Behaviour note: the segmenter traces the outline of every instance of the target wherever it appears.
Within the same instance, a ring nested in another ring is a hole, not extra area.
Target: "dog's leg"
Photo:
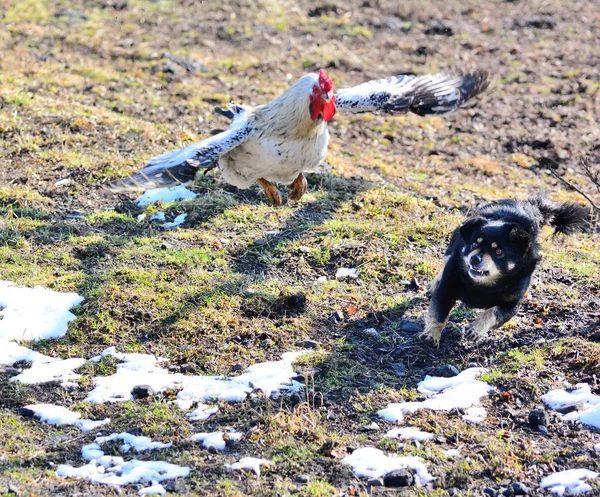
[[[441,277],[432,295],[430,305],[427,313],[425,317],[425,328],[420,337],[424,339],[429,339],[433,341],[435,345],[439,346],[442,332],[448,321],[450,312],[457,299],[451,297],[445,282]]]
[[[470,324],[465,328],[465,333],[472,338],[477,339],[481,338],[490,330],[498,328],[511,319],[519,310],[521,300],[513,304],[505,304],[501,306],[496,306],[485,310]]]

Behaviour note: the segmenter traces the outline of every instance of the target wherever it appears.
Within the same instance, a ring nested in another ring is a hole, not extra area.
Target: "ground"
[[[84,401],[93,375],[113,373],[114,362],[86,368],[79,388],[67,393],[57,385],[25,386],[8,381],[10,371],[0,378],[0,492],[28,495],[113,495],[114,489],[56,477],[53,469],[64,462],[81,465],[80,447],[95,438],[71,427],[52,427],[18,415],[19,406],[52,401],[94,417],[111,416],[113,429],[144,434],[174,446],[145,456],[191,466],[192,474],[183,480],[182,495],[367,495],[366,485],[339,461],[352,447],[375,446],[394,453],[422,455],[436,479],[433,489],[407,489],[406,495],[481,495],[483,487],[501,488],[518,481],[537,489],[541,476],[571,467],[600,468],[593,447],[600,435],[552,416],[548,434],[537,433],[522,422],[550,388],[585,381],[599,394],[600,254],[596,229],[568,238],[543,233],[544,258],[522,310],[508,325],[477,343],[462,338],[461,329],[475,316],[471,310],[456,307],[439,349],[420,341],[406,322],[421,324],[427,303],[424,286],[439,271],[449,233],[477,203],[546,190],[556,201],[585,201],[546,172],[551,167],[592,194],[576,166],[582,157],[598,162],[600,99],[598,67],[599,8],[594,2],[561,0],[408,2],[350,0],[315,4],[301,0],[172,1],[112,0],[81,1],[7,0],[0,2],[0,279],[84,295],[65,338],[25,344],[56,357],[91,357],[109,346],[167,357],[173,370],[199,374],[229,374],[233,366],[277,359],[300,341],[315,340],[319,347],[296,365],[306,378],[306,394],[274,401],[261,398],[224,406],[216,417],[194,424],[164,395],[113,405],[91,406]],[[487,93],[448,117],[337,115],[330,125],[332,138],[326,165],[308,177],[309,191],[298,205],[271,208],[257,187],[242,192],[226,185],[215,171],[195,182],[196,199],[165,206],[168,213],[189,213],[184,227],[169,231],[136,217],[145,211],[134,204],[135,195],[111,196],[101,187],[140,168],[147,158],[201,138],[226,124],[212,107],[232,101],[259,105],[277,96],[302,74],[325,67],[338,88],[393,74],[457,68],[489,68],[494,78]],[[382,438],[387,425],[375,412],[398,399],[416,398],[416,383],[445,363],[463,369],[473,364],[491,369],[485,378],[499,390],[483,401],[489,416],[482,425],[467,425],[457,413],[422,413],[409,416],[406,423],[445,437],[418,447]],[[227,425],[253,434],[218,455],[185,441],[195,431],[210,431]],[[245,455],[269,458],[277,463],[258,477],[227,471],[222,465]],[[358,280],[336,281],[338,267],[358,267]],[[377,420],[383,431],[365,433],[358,428]],[[459,448],[463,456],[449,460],[441,450]],[[329,317],[340,310],[345,318],[335,323]],[[309,475],[309,484],[296,483],[297,475]],[[138,491],[130,486],[121,493],[134,496]]]

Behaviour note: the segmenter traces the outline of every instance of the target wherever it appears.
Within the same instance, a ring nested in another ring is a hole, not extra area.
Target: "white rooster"
[[[466,101],[484,90],[488,84],[488,72],[477,71],[469,74],[455,73],[415,76],[403,75],[372,81],[333,94],[333,81],[321,70],[319,74],[311,73],[302,77],[284,93],[266,105],[252,107],[230,104],[226,110],[215,109],[233,121],[228,129],[182,149],[165,153],[149,160],[144,168],[131,176],[110,186],[112,191],[154,188],[192,181],[199,170],[209,170],[218,166],[227,182],[244,190],[258,181],[273,205],[281,205],[281,197],[273,182],[291,185],[290,200],[299,200],[306,191],[308,184],[302,172],[316,168],[326,156],[329,138],[327,123],[338,110],[356,113],[382,111],[389,114],[412,112],[421,115],[444,114],[455,110]]]

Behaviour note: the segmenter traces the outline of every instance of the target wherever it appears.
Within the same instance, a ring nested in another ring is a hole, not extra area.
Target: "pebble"
[[[528,416],[528,423],[531,428],[535,429],[541,426],[547,426],[547,415],[544,409],[535,409],[530,412]]]
[[[384,480],[381,478],[372,478],[367,481],[367,486],[372,487],[379,486],[383,486],[384,484]]]
[[[548,432],[548,428],[545,426],[541,425],[537,427],[537,430],[542,433],[547,434]]]
[[[529,495],[530,491],[529,487],[528,487],[521,483],[514,483],[512,486],[512,492],[516,495]]]
[[[185,484],[181,482],[177,481],[169,481],[163,485],[165,489],[169,492],[184,493],[188,490]]]
[[[304,340],[302,341],[298,341],[294,344],[298,347],[300,347],[308,349],[314,349],[318,347],[319,343],[319,342],[312,340]]]
[[[436,370],[435,375],[435,376],[444,377],[448,378],[457,376],[459,373],[459,371],[455,366],[447,364],[440,367]]]
[[[243,365],[239,363],[236,364],[234,364],[231,368],[232,373],[233,372],[237,372],[242,371],[245,369]]]
[[[409,333],[417,333],[422,331],[422,325],[417,322],[413,321],[405,320],[401,320],[399,324],[399,328],[401,332],[402,331]]]
[[[299,475],[294,479],[295,483],[305,484],[309,482],[310,481],[310,477],[306,475]]]
[[[378,431],[380,428],[378,424],[374,422],[371,423],[371,424],[363,426],[359,428],[359,431],[364,431],[362,432],[369,431]]]
[[[399,377],[404,377],[406,374],[406,367],[404,364],[400,363],[393,363],[389,365],[392,369],[395,375]]]
[[[155,393],[152,387],[148,385],[137,385],[139,386],[135,386],[131,391],[131,394],[133,397],[138,399],[145,398],[152,396]]]
[[[497,497],[498,493],[498,491],[492,488],[489,487],[485,487],[487,488],[484,488],[483,492],[486,496],[493,497]]]
[[[368,328],[364,330],[363,329],[363,334],[375,338],[379,336],[379,334],[375,328]]]
[[[334,323],[338,323],[344,321],[345,318],[343,312],[339,310],[337,310],[330,316],[329,320]]]
[[[403,487],[410,486],[414,483],[414,478],[412,473],[405,469],[399,469],[391,472],[385,475],[384,480],[384,485],[387,487]]]

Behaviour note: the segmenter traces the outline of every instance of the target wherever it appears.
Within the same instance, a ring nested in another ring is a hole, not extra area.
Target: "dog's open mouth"
[[[482,277],[490,275],[489,271],[481,269],[476,269],[472,267],[469,267],[469,274],[473,277]]]

